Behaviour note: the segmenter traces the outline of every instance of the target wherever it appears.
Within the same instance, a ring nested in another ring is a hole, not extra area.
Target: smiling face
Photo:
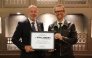
[[[38,15],[38,10],[36,6],[32,5],[31,7],[30,5],[27,11],[27,14],[30,19],[34,21],[37,17]]]
[[[57,18],[57,19],[62,21],[65,15],[65,12],[64,7],[60,6],[56,6],[54,10],[55,14],[55,15]]]

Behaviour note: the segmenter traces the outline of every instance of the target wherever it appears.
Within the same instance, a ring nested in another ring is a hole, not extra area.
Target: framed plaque
[[[31,32],[31,34],[30,45],[31,45],[33,50],[53,50],[54,48],[54,32]]]

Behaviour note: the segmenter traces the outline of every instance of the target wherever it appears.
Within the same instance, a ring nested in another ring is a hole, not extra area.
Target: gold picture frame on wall
[[[89,7],[88,1],[90,0],[69,0],[71,1],[67,0],[63,0],[63,3],[65,7],[75,7],[73,8],[78,7],[84,8],[85,7]]]
[[[3,0],[3,3],[4,7],[10,8],[14,7],[14,8],[18,7],[22,7],[23,8],[28,7],[29,3],[29,0]]]

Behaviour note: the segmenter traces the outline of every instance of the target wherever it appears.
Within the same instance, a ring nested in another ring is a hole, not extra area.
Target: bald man
[[[12,38],[12,42],[21,50],[20,58],[44,58],[44,51],[40,50],[42,51],[38,50],[40,51],[36,50],[33,50],[31,45],[30,44],[30,32],[35,31],[44,31],[43,23],[38,21],[36,18],[37,18],[38,14],[38,10],[36,6],[34,5],[30,5],[28,8],[27,12],[28,18],[25,20],[21,22],[18,22],[18,24]],[[22,42],[19,41],[20,38],[22,38]],[[35,29],[32,28],[33,25],[31,24],[34,24],[34,27]]]

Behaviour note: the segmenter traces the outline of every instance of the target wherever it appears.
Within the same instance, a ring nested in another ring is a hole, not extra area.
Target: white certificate
[[[54,32],[31,32],[31,37],[30,44],[32,47],[32,49],[37,50],[50,50],[54,49]]]

